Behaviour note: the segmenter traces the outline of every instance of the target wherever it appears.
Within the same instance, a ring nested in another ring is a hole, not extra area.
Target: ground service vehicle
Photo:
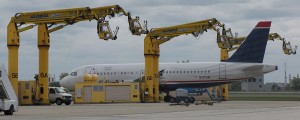
[[[184,89],[176,89],[176,97],[170,97],[170,102],[173,103],[177,103],[177,104],[181,102],[182,100],[183,102],[188,104],[189,103],[193,103],[195,102],[195,98],[191,96],[189,96],[189,94],[188,90]]]
[[[17,97],[11,84],[9,79],[8,78],[7,73],[4,67],[5,66],[0,66],[0,112],[4,111],[4,114],[7,115],[13,115],[13,112],[16,112],[18,109],[18,102]]]
[[[72,101],[72,95],[68,93],[66,93],[62,87],[49,87],[49,103],[54,104],[52,103],[56,103],[58,105],[62,105],[62,103],[65,103],[66,105],[70,105]]]

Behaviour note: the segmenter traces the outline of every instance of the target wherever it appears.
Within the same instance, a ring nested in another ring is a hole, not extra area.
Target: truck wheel
[[[170,102],[170,96],[165,96],[164,98],[164,102]]]
[[[189,97],[186,97],[183,99],[184,103],[190,103],[190,101]]]
[[[72,103],[70,102],[65,102],[65,105],[70,105]]]
[[[178,105],[182,100],[182,98],[180,97],[176,97],[175,101]]]
[[[12,105],[11,105],[9,110],[4,111],[4,114],[7,115],[13,115],[14,110],[14,106]]]
[[[56,99],[56,104],[58,105],[62,105],[62,100],[59,98]]]
[[[190,97],[190,102],[193,103],[196,101],[195,97]]]
[[[171,103],[175,103],[176,102],[176,98],[174,97],[170,97],[170,101]]]

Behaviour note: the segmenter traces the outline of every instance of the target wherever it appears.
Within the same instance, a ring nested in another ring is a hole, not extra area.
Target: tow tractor
[[[18,102],[17,97],[8,77],[7,73],[4,66],[0,66],[0,112],[4,111],[4,114],[7,115],[13,115],[13,112],[16,112],[18,109]]]

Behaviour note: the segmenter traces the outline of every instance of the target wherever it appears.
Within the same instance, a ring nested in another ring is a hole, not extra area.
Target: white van
[[[68,93],[66,93],[62,87],[51,87],[47,88],[49,89],[49,95],[48,100],[49,98],[49,103],[54,104],[52,103],[56,103],[58,105],[62,105],[62,103],[65,103],[65,105],[70,105],[72,101],[72,95]]]

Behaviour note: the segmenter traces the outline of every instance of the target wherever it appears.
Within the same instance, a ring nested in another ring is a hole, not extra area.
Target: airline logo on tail
[[[271,21],[260,21],[251,32],[245,39],[244,41],[237,50],[228,60],[224,61],[225,62],[235,62],[254,63],[262,63],[264,58],[265,51],[268,39],[269,31],[270,31]]]

